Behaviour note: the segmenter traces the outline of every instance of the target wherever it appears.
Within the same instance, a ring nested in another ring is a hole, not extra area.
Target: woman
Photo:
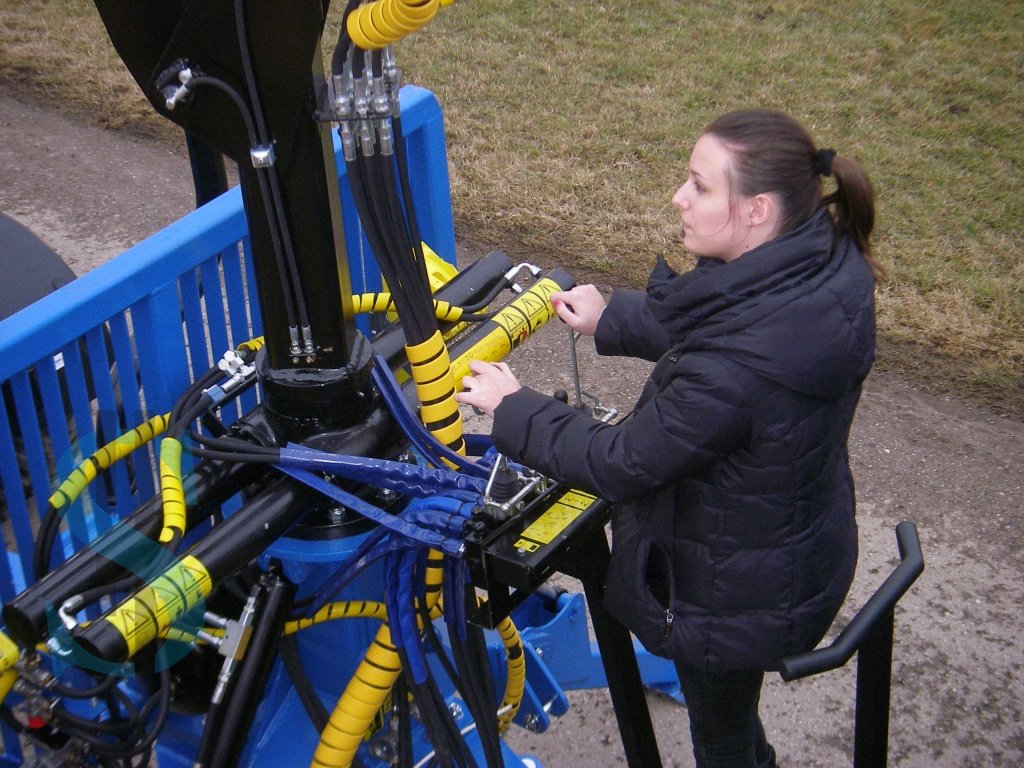
[[[608,305],[592,285],[552,295],[557,315],[574,330],[594,336],[599,353],[631,355],[657,362],[632,414],[616,425],[603,425],[559,401],[520,386],[506,365],[474,362],[458,399],[494,416],[493,437],[499,449],[516,460],[614,502],[612,560],[604,603],[651,651],[674,660],[688,707],[695,758],[698,768],[775,766],[774,751],[766,740],[757,709],[764,671],[778,669],[781,658],[812,648],[823,636],[848,593],[857,558],[854,491],[846,442],[863,381],[873,363],[875,340],[873,283],[882,272],[871,258],[870,239],[874,216],[873,193],[867,176],[856,161],[816,148],[808,132],[788,116],[768,109],[728,113],[710,124],[692,149],[686,181],[672,199],[681,216],[683,245],[699,259],[694,270],[678,276],[659,258],[645,291],[615,290]],[[822,176],[835,176],[836,191],[824,198]]]

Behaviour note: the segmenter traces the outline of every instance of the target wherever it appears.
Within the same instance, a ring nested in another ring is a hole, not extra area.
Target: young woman
[[[652,652],[674,660],[688,709],[697,768],[748,768],[776,765],[757,710],[764,672],[777,669],[782,657],[810,649],[822,638],[846,596],[857,560],[854,488],[847,456],[848,433],[864,379],[873,363],[875,343],[873,284],[881,271],[872,259],[873,193],[867,175],[857,162],[815,145],[809,133],[790,117],[768,109],[731,112],[712,122],[693,147],[686,180],[672,199],[680,213],[683,245],[698,258],[695,269],[680,276],[659,259],[644,291],[616,290],[607,305],[594,286],[579,286],[551,297],[559,317],[573,329],[594,336],[599,353],[637,356],[657,363],[631,415],[615,425],[603,425],[555,399],[520,386],[505,364],[473,363],[458,399],[494,416],[494,443],[511,458],[614,502],[612,560],[604,603]],[[824,197],[822,177],[835,177],[835,191]]]

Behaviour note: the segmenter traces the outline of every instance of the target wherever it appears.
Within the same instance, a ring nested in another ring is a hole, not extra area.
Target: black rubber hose
[[[303,666],[294,638],[289,635],[281,639],[279,653],[286,671],[312,724],[318,733],[322,733],[329,721],[329,713],[317,694]]]

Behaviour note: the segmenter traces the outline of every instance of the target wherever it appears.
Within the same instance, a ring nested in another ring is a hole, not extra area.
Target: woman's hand
[[[462,377],[463,391],[455,395],[456,401],[472,406],[493,417],[494,412],[505,396],[513,393],[522,387],[505,362],[494,363],[472,360],[469,365],[472,375]]]
[[[594,336],[601,315],[606,307],[606,303],[603,297],[594,285],[588,284],[574,287],[569,291],[552,293],[550,297],[553,306],[559,318],[575,331],[585,336]]]

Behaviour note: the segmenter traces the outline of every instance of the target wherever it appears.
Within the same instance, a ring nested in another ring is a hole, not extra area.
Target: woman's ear
[[[761,226],[768,223],[773,230],[777,214],[777,207],[774,198],[770,195],[765,193],[761,193],[750,199],[749,214],[749,223],[754,226]]]

